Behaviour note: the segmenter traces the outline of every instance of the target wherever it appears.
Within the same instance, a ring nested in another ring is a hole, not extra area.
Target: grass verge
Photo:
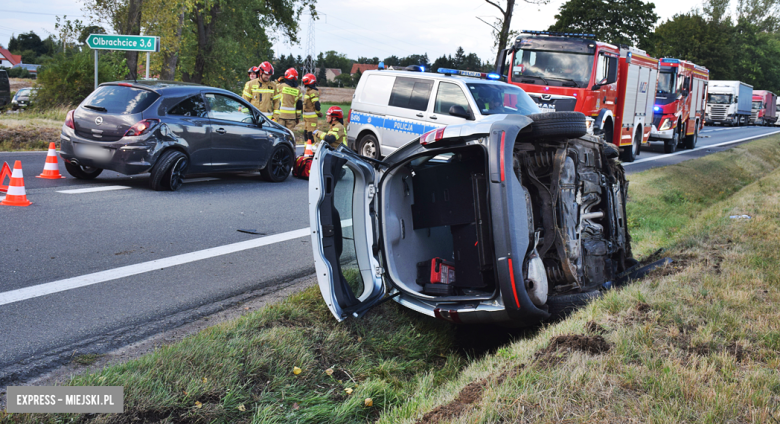
[[[32,109],[14,113],[3,113],[0,117],[0,151],[6,152],[11,151],[47,150],[50,142],[58,141],[62,125],[69,108],[52,108],[45,110]]]
[[[121,385],[125,387],[125,415],[1,415],[2,422],[259,422],[513,422],[768,422],[780,412],[780,314],[776,305],[780,299],[780,172],[774,171],[780,162],[779,136],[756,141],[715,155],[631,176],[630,209],[635,242],[644,254],[668,246],[670,256],[683,260],[637,284],[609,294],[565,320],[471,362],[456,353],[454,328],[387,302],[359,320],[336,323],[314,288],[232,322],[215,327],[136,360],[72,379],[69,385]],[[751,220],[730,220],[728,215],[753,215]],[[665,188],[655,199],[650,195],[661,183]],[[677,230],[671,231],[663,223],[673,223]],[[680,196],[662,195],[675,190]]]

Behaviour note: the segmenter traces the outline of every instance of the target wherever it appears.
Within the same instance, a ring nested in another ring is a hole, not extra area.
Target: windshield
[[[671,93],[675,92],[675,87],[676,73],[672,72],[661,72],[659,75],[657,90],[658,93]]]
[[[594,59],[593,54],[529,50],[520,50],[516,51],[512,74],[512,78],[515,82],[578,87],[587,87],[590,80]],[[541,77],[545,81],[533,77]]]
[[[763,106],[762,101],[753,101],[752,104],[752,108],[755,109],[761,109]]]
[[[731,100],[732,96],[729,94],[709,94],[708,101],[708,103],[715,104],[731,104]]]
[[[526,92],[517,86],[506,84],[498,84],[476,83],[471,82],[466,84],[479,110],[482,115],[501,114],[514,114],[527,115],[541,112],[534,101],[530,98]]]
[[[31,89],[29,88],[22,88],[17,92],[17,96],[29,96],[31,91]]]

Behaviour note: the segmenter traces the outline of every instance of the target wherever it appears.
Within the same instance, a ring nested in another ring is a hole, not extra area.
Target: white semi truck
[[[753,87],[740,81],[730,81],[714,80],[709,82],[709,91],[706,110],[705,121],[707,125],[719,124],[740,125],[747,125],[750,121],[752,110],[752,103]]]

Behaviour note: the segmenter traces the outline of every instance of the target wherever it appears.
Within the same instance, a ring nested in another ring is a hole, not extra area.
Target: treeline
[[[641,0],[617,0],[606,2],[599,0],[572,0],[563,4],[550,31],[593,33],[598,40],[612,43],[633,45],[645,50],[653,57],[671,57],[687,60],[708,68],[712,80],[740,80],[758,88],[780,93],[780,20],[778,16],[778,2],[774,0],[704,0],[701,9],[695,9],[687,13],[679,14],[655,27],[659,18],[655,11],[655,5]]]

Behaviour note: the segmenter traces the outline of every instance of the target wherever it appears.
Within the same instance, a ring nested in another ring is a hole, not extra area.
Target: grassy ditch
[[[51,142],[56,142],[59,138],[61,130],[68,108],[53,108],[45,110],[32,109],[14,113],[3,113],[0,117],[0,151],[21,151],[46,150]]]
[[[679,262],[626,289],[613,291],[563,322],[552,324],[479,359],[470,360],[457,353],[455,328],[387,302],[360,319],[336,324],[315,287],[227,324],[220,325],[136,360],[72,379],[69,385],[121,385],[125,387],[125,415],[0,415],[0,422],[216,422],[485,422],[771,422],[772,415],[780,420],[780,309],[780,179],[780,136],[753,142],[712,156],[631,176],[629,211],[637,250],[643,257],[662,246]],[[731,220],[727,216],[749,214],[752,220]],[[665,190],[651,197],[661,183]]]

